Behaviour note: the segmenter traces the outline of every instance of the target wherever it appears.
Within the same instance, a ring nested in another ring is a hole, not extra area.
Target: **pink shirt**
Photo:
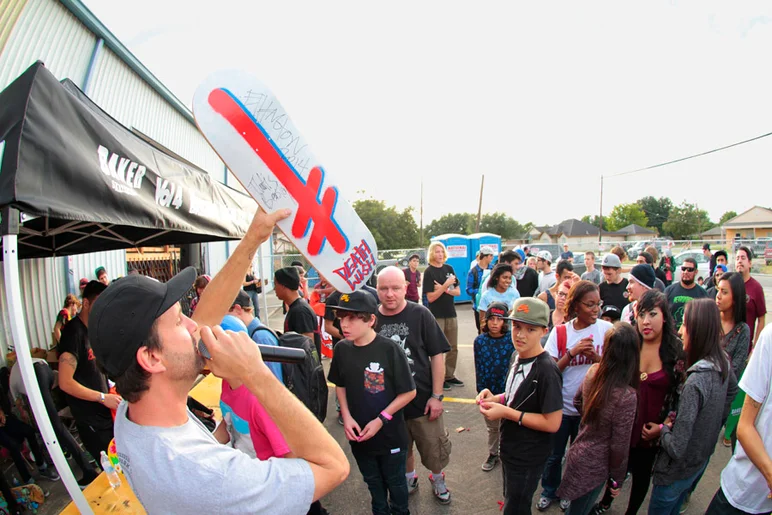
[[[290,452],[288,445],[276,425],[267,412],[254,395],[252,395],[244,385],[233,390],[227,382],[223,379],[220,403],[224,420],[228,422],[228,429],[235,447],[252,456],[251,450],[241,447],[248,444],[250,439],[254,451],[254,456],[261,460],[266,460],[272,457],[282,457]],[[249,439],[244,438],[233,438],[240,435],[248,435]]]

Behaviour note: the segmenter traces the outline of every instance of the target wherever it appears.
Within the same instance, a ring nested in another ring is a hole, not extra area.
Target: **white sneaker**
[[[450,493],[446,486],[445,479],[445,473],[443,472],[440,477],[435,477],[430,473],[429,478],[433,486],[434,495],[437,499],[439,503],[445,505],[450,503]]]
[[[417,490],[419,485],[418,478],[417,476],[413,476],[413,477],[407,480],[407,485],[408,493],[409,495],[413,493]]]

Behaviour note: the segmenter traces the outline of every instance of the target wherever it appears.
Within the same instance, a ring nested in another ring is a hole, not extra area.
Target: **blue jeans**
[[[542,476],[542,485],[543,489],[541,496],[551,499],[557,499],[556,492],[560,485],[562,477],[562,461],[569,439],[573,442],[577,435],[581,419],[581,416],[571,416],[563,414],[561,425],[558,432],[554,433],[551,440],[553,445],[552,453],[547,460]]]
[[[664,486],[656,485],[653,487],[650,499],[648,513],[650,515],[678,515],[682,504],[690,490],[696,479],[700,477],[707,466],[707,462],[695,473],[687,478],[675,481],[669,485]]]
[[[354,456],[364,480],[368,487],[372,500],[372,514],[377,515],[409,515],[407,482],[406,477],[406,462],[407,450],[403,450],[394,454],[373,455],[355,452]]]
[[[251,299],[254,309],[254,313],[255,317],[259,318],[260,313],[259,294],[257,291],[249,291],[248,294]]]
[[[606,483],[604,482],[599,485],[591,491],[572,501],[570,506],[565,515],[588,515],[594,506],[597,499],[603,490],[605,489]]]

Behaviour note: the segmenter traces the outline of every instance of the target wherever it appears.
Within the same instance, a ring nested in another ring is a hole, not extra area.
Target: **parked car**
[[[766,265],[772,265],[772,240],[768,240],[765,244],[764,254],[763,254],[765,259]]]
[[[707,280],[710,274],[709,268],[710,264],[708,260],[700,250],[693,250],[680,253],[673,258],[675,269],[675,277],[674,282],[679,282],[682,274],[681,267],[684,263],[684,259],[691,257],[697,262],[697,272],[695,276],[695,282],[700,276]]]

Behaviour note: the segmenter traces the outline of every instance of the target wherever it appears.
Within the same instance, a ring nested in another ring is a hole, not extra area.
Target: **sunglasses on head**
[[[694,267],[682,266],[681,269],[684,272],[695,272],[696,270],[696,268]]]

